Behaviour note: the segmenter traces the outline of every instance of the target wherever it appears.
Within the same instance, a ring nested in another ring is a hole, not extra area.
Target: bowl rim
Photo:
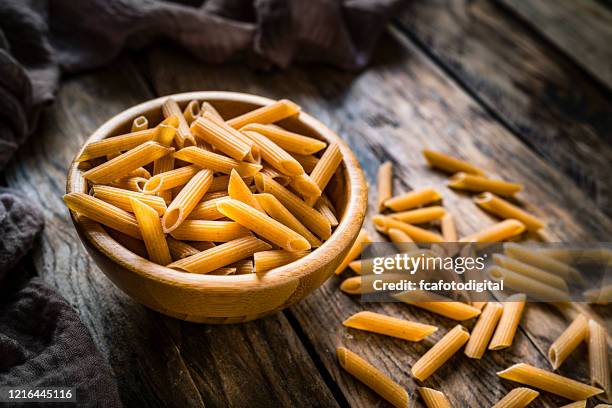
[[[245,292],[259,286],[268,288],[272,285],[284,285],[291,281],[300,279],[324,267],[338,253],[352,244],[362,225],[367,208],[367,186],[362,169],[354,154],[345,142],[333,131],[309,114],[301,111],[297,119],[323,137],[328,142],[338,143],[345,166],[348,198],[344,215],[328,240],[304,257],[291,263],[274,269],[263,274],[250,274],[225,276],[182,272],[152,262],[132,252],[120,245],[95,221],[84,223],[72,210],[70,213],[75,226],[96,249],[113,262],[132,272],[157,282],[175,286],[187,286],[221,291],[230,290],[235,291],[243,288]],[[144,112],[159,108],[166,99],[170,97],[181,103],[195,99],[201,101],[216,101],[248,103],[261,106],[273,103],[277,100],[261,96],[237,92],[217,91],[197,91],[166,95],[138,104],[120,112],[98,127],[87,139],[72,161],[67,174],[66,193],[77,191],[78,180],[83,180],[76,160],[88,143],[103,139],[116,128]]]

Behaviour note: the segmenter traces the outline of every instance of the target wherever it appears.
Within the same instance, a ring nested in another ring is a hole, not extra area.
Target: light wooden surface
[[[496,221],[473,205],[468,196],[446,189],[444,175],[428,169],[419,152],[424,145],[469,159],[494,174],[526,184],[526,207],[548,222],[551,236],[567,241],[611,241],[612,224],[593,197],[555,155],[543,153],[552,142],[564,158],[584,148],[573,128],[605,146],[606,114],[612,110],[609,91],[601,90],[570,60],[555,50],[534,31],[515,24],[516,16],[479,0],[462,5],[452,2],[410,5],[425,22],[405,20],[396,22],[393,35],[385,37],[370,69],[356,74],[313,65],[270,74],[256,73],[236,64],[220,67],[203,65],[180,51],[161,48],[125,58],[107,69],[68,80],[44,124],[46,130],[21,153],[7,173],[7,180],[44,206],[48,223],[34,258],[38,271],[75,306],[118,376],[122,398],[128,404],[187,406],[324,406],[387,407],[386,403],[340,369],[333,351],[341,344],[356,352],[409,389],[414,399],[416,385],[409,375],[411,365],[455,323],[410,306],[395,304],[365,304],[338,291],[338,285],[349,273],[330,279],[324,286],[288,310],[256,322],[226,326],[197,325],[166,318],[137,305],[115,288],[91,262],[78,242],[60,198],[63,186],[61,176],[86,135],[109,117],[134,104],[160,95],[193,90],[225,90],[292,98],[346,140],[358,156],[370,184],[371,198],[375,198],[375,180],[378,164],[391,159],[396,167],[395,188],[397,192],[430,185],[439,188],[463,236]],[[570,322],[548,305],[529,304],[512,349],[487,354],[479,363],[458,355],[426,381],[425,385],[445,392],[455,407],[489,406],[516,385],[496,378],[495,372],[519,361],[547,368],[546,349]],[[416,344],[342,327],[341,320],[362,309],[439,325],[441,329],[431,338]],[[586,347],[580,347],[559,372],[587,382]],[[602,147],[575,156],[581,171],[595,164],[606,170]],[[554,407],[569,402],[544,393],[531,406]],[[514,59],[503,50],[518,43],[521,51]],[[611,325],[610,306],[595,309]],[[554,91],[558,88],[573,92],[559,102]],[[509,61],[493,70],[486,68],[498,58]],[[585,115],[578,114],[571,95],[577,95],[577,107],[587,106]],[[530,92],[536,79],[541,86],[542,92]],[[367,222],[371,236],[381,238]]]

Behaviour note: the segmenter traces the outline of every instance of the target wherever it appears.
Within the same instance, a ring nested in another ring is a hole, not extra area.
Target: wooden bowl
[[[229,276],[217,276],[185,273],[155,264],[129,251],[110,237],[100,224],[71,212],[73,222],[84,245],[101,270],[122,290],[138,302],[163,314],[187,321],[213,323],[235,323],[256,319],[283,309],[298,301],[323,284],[333,273],[355,240],[363,222],[367,207],[367,186],[359,163],[347,145],[332,131],[308,114],[302,113],[296,117],[285,120],[280,124],[287,129],[332,143],[339,143],[343,157],[342,169],[326,190],[337,210],[340,221],[329,240],[306,257],[263,274],[253,274]],[[264,105],[272,103],[271,99],[248,94],[228,92],[193,92],[171,95],[183,107],[191,100],[209,101],[227,119]],[[132,119],[145,114],[151,123],[157,123],[161,118],[161,106],[166,97],[161,97],[135,106],[116,115],[95,131],[86,143],[100,140],[110,136],[128,132]],[[77,163],[73,161],[67,176],[67,192],[87,192],[88,186]]]

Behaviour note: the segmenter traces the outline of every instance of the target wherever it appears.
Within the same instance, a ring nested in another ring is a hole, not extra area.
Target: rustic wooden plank
[[[534,0],[496,0],[518,14],[535,29],[540,32],[550,41],[574,59],[576,63],[612,90],[612,50],[609,46],[612,42],[612,11],[596,0],[561,0],[553,2],[549,2]]]
[[[606,239],[612,230],[611,223],[570,180],[547,165],[515,137],[488,115],[411,44],[401,45],[386,37],[374,66],[358,75],[321,67],[295,68],[276,74],[257,74],[237,65],[225,66],[221,69],[201,64],[183,54],[163,49],[153,53],[147,65],[152,82],[158,85],[158,93],[167,93],[200,90],[224,90],[254,93],[276,98],[289,97],[345,137],[358,156],[373,189],[378,164],[388,159],[395,163],[397,171],[396,191],[434,185],[443,192],[445,204],[458,216],[458,226],[463,235],[493,223],[493,219],[478,210],[467,196],[454,193],[444,187],[445,177],[427,168],[419,150],[425,146],[457,154],[508,179],[524,182],[527,186],[528,208],[549,221],[551,233],[571,239]],[[343,329],[341,323],[348,315],[363,309],[379,311],[416,320],[433,322],[445,328],[432,337],[437,340],[454,323],[405,305],[363,304],[337,291],[340,278],[334,278],[290,310],[352,407],[380,406],[379,399],[339,369],[335,357],[335,348],[342,343],[367,358],[413,392],[414,384],[409,375],[409,368],[432,343],[431,338],[422,344],[413,344]],[[548,365],[541,350],[550,338],[529,337],[523,331],[518,336],[516,345],[509,351],[488,354],[480,364],[459,356],[425,383],[446,391],[456,406],[487,406],[507,392],[513,385],[496,380],[495,371],[518,361],[525,361],[543,367]],[[531,305],[523,324],[526,330],[532,330],[553,312]],[[549,406],[561,401],[544,394],[537,406]],[[565,322],[550,320],[559,330]],[[470,387],[466,387],[465,378],[470,378]],[[182,76],[175,75],[180,66]],[[538,347],[533,345],[536,340],[542,344]],[[574,214],[567,209],[578,208]],[[367,228],[376,236],[368,222]]]
[[[275,406],[335,406],[336,402],[286,318],[282,314],[244,325],[214,326],[191,324],[164,317],[137,304],[117,289],[92,262],[79,241],[61,198],[65,190],[65,177],[68,165],[88,134],[113,115],[128,107],[153,97],[139,73],[128,60],[122,59],[106,70],[66,80],[39,133],[19,154],[7,171],[9,185],[20,189],[43,207],[47,223],[41,239],[41,245],[34,255],[36,267],[44,278],[61,292],[76,309],[116,373],[122,398],[126,406],[240,406],[267,407],[270,402]]]
[[[547,160],[571,178],[592,197],[605,213],[612,215],[612,180],[606,176],[609,170],[612,151],[609,129],[612,125],[612,101],[590,78],[563,55],[545,43],[518,21],[489,0],[465,1],[434,0],[425,2],[410,2],[397,21],[402,29],[428,49],[443,66],[493,112],[503,119],[513,131]]]

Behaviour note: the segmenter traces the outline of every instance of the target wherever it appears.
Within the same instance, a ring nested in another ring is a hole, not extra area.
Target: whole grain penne
[[[394,406],[400,408],[408,408],[410,404],[410,399],[407,391],[375,367],[353,352],[343,347],[338,347],[336,353],[341,367],[378,394]]]
[[[208,169],[202,169],[192,177],[189,181],[174,198],[168,207],[162,219],[163,228],[165,233],[169,233],[178,227],[189,215],[194,208],[200,201],[212,183],[213,175],[212,171]]]
[[[293,177],[292,176],[289,184],[293,190],[301,195],[307,203],[311,208],[313,204],[313,200],[315,201],[319,198],[322,193],[317,183],[306,173],[301,174]]]
[[[431,388],[423,387],[417,387],[419,393],[425,404],[429,408],[452,408],[452,406],[445,395],[441,392]]]
[[[143,166],[174,151],[174,149],[163,146],[155,142],[150,141],[142,144],[113,159],[91,169],[83,173],[83,177],[92,182],[98,184],[107,183],[120,178],[124,176],[131,171]]]
[[[431,188],[423,188],[425,189],[416,190],[397,196],[387,199],[384,203],[385,207],[389,208],[394,211],[402,211],[412,209],[417,207],[439,201],[443,198],[438,192]]]
[[[378,289],[375,282],[379,282],[382,284],[390,284],[399,282],[406,279],[406,273],[386,273],[377,276],[373,279],[373,275],[369,274],[364,276],[356,276],[345,279],[340,286],[340,290],[348,294],[354,295],[361,294],[367,294],[381,291],[379,287]],[[369,260],[362,260],[362,265]]]
[[[321,241],[309,230],[285,207],[282,204],[275,196],[267,193],[255,194],[256,199],[264,210],[269,216],[293,230],[306,239],[310,244],[314,248],[321,246]]]
[[[502,302],[503,306],[502,315],[499,322],[493,337],[489,345],[489,350],[498,350],[509,347],[512,345],[514,338],[522,316],[525,305],[526,297],[524,294],[516,294],[507,298],[506,301]]]
[[[228,193],[230,198],[240,201],[248,205],[261,212],[264,212],[264,210],[255,197],[249,188],[244,182],[242,178],[239,175],[236,170],[232,170],[228,186]]]
[[[419,224],[431,222],[431,221],[440,219],[446,214],[446,210],[440,206],[433,206],[417,209],[394,213],[390,214],[390,217],[409,224]]]
[[[464,321],[475,317],[481,314],[481,310],[462,302],[454,301],[448,298],[428,292],[415,290],[415,291],[402,292],[392,296],[403,302],[429,311],[457,321]]]
[[[107,138],[102,140],[93,142],[86,144],[82,152],[76,160],[78,162],[83,162],[89,160],[130,150],[146,142],[154,140],[156,136],[156,128],[151,129],[147,129]]]
[[[379,166],[378,170],[377,179],[377,191],[378,189],[377,203],[378,211],[381,212],[386,208],[384,203],[393,196],[393,166],[392,162],[388,161]]]
[[[221,172],[226,174],[230,174],[232,169],[236,169],[241,177],[251,177],[258,173],[262,166],[258,164],[237,161],[231,158],[204,150],[194,146],[190,146],[175,152],[175,159],[180,159],[204,168],[210,169],[217,172]]]
[[[372,242],[366,230],[365,229],[361,229],[355,241],[340,264],[338,266],[335,271],[336,274],[339,274],[343,272],[349,264],[359,256],[367,244]]]
[[[194,255],[201,251],[195,248],[187,243],[186,242],[177,240],[170,236],[166,236],[166,241],[171,255],[173,260],[176,261],[183,258]]]
[[[580,314],[574,320],[549,348],[548,354],[549,360],[554,370],[558,369],[568,356],[587,338],[589,330],[588,321],[584,315]]]
[[[213,105],[208,102],[204,101],[201,105],[200,110],[202,112],[207,112],[211,114],[218,119],[222,121],[224,121],[223,117],[222,116]]]
[[[220,201],[217,205],[218,210],[227,217],[233,220],[278,246],[289,251],[300,251],[309,250],[311,247],[307,240],[296,232],[265,214],[242,202],[234,199],[229,198]]]
[[[107,202],[128,212],[132,212],[132,206],[129,198],[135,198],[154,209],[160,217],[166,212],[166,204],[162,198],[138,192],[131,191],[110,186],[94,185],[92,188],[93,196]]]
[[[450,173],[455,173],[462,172],[481,176],[485,176],[485,171],[467,162],[450,156],[440,152],[433,151],[425,148],[422,153],[430,166]]]
[[[170,190],[176,187],[184,186],[191,178],[201,170],[200,166],[190,165],[156,174],[154,175],[144,183],[143,191],[148,194],[154,194]]]
[[[325,240],[331,236],[331,226],[326,218],[317,211],[309,206],[298,197],[269,177],[262,174],[256,174],[255,179],[257,190],[261,193],[268,193],[274,196],[302,223],[319,237]]]
[[[474,202],[483,209],[503,219],[516,219],[520,221],[531,231],[536,231],[544,227],[544,223],[539,219],[507,201],[489,192],[485,192],[474,197]]]
[[[132,123],[130,132],[132,133],[135,132],[143,130],[148,129],[148,121],[146,117],[142,115],[135,118],[134,119]]]
[[[273,125],[263,125],[259,123],[251,123],[239,129],[242,131],[251,131],[256,132],[264,136],[286,151],[303,155],[309,155],[314,154],[326,147],[326,143],[317,139],[316,139],[288,131],[280,127]]]
[[[513,389],[494,405],[492,408],[523,408],[527,406],[534,400],[539,396],[539,392],[528,388],[523,387],[519,387]]]
[[[456,353],[468,340],[470,335],[466,329],[462,325],[457,325],[451,330],[439,341],[430,349],[412,366],[411,370],[412,376],[421,381],[423,381],[429,377]]]
[[[224,215],[218,211],[216,204],[227,196],[222,196],[224,197],[220,197],[202,201],[196,205],[187,218],[195,220],[218,220],[225,217]]]
[[[162,227],[158,213],[148,205],[131,196],[129,199],[132,206],[132,210],[137,221],[148,254],[151,261],[161,265],[166,265],[172,263],[172,258],[163,232]]]
[[[63,196],[64,201],[70,210],[89,218],[103,225],[116,230],[134,238],[143,239],[135,216],[128,212],[94,197],[81,193],[69,193]]]
[[[455,189],[464,190],[474,192],[489,192],[503,196],[512,196],[522,190],[523,186],[521,184],[513,183],[501,180],[485,178],[485,177],[460,172],[453,175],[448,182],[448,186]]]
[[[588,323],[588,349],[589,361],[591,384],[603,390],[603,393],[597,397],[608,403],[612,403],[612,385],[611,376],[610,357],[608,353],[607,336],[606,329],[599,323],[591,319]]]
[[[197,100],[191,100],[187,105],[183,111],[183,117],[184,117],[186,121],[188,126],[190,126],[192,122],[194,122],[200,114],[201,113],[199,103]]]
[[[471,333],[470,338],[464,350],[465,355],[471,358],[479,359],[482,358],[492,336],[503,311],[503,306],[496,302],[489,302],[479,317]]]
[[[152,176],[151,175],[149,171],[143,167],[140,167],[136,169],[129,172],[124,178],[139,177],[147,179],[148,179]],[[171,156],[171,155],[172,154],[168,155]]]
[[[253,143],[245,139],[242,134],[215,118],[213,114],[205,113],[192,124],[191,129],[192,133],[228,156],[238,161],[248,161],[252,162],[256,159],[252,155],[251,150]]]
[[[154,161],[153,168],[153,174],[156,175],[162,174],[174,170],[175,162],[173,153],[171,153]],[[173,197],[171,189],[166,189],[158,192],[157,194],[166,202],[171,202]],[[145,186],[146,189],[146,183]]]
[[[176,116],[178,119],[178,125],[175,137],[175,142],[179,149],[180,149],[186,146],[196,146],[196,141],[190,131],[189,126],[176,101],[169,97],[162,105],[162,112],[164,117],[167,118],[171,116]]]
[[[509,219],[500,222],[470,235],[460,238],[459,242],[498,242],[510,239],[519,235],[525,231],[525,225],[517,220]]]
[[[400,230],[406,234],[417,243],[437,243],[444,242],[444,238],[439,234],[403,222],[383,215],[375,215],[372,219],[377,230],[381,232],[386,233],[389,229],[394,228]]]
[[[458,242],[458,237],[456,228],[454,218],[451,213],[447,213],[442,216],[441,221],[441,232],[442,236],[446,242]]]
[[[144,188],[148,180],[142,177],[132,177],[128,178],[122,178],[109,183],[110,186],[130,191],[140,192],[144,192]]]
[[[358,275],[361,275],[362,267],[362,261],[360,260],[356,260],[349,263],[348,266],[352,271]]]
[[[495,265],[488,269],[489,276],[492,280],[504,283],[504,288],[508,288],[518,292],[523,292],[530,296],[535,301],[565,301],[569,300],[569,294],[545,283],[539,281],[505,268]]]
[[[296,176],[304,173],[304,170],[299,162],[279,146],[269,139],[259,133],[250,131],[243,131],[242,133],[258,147],[261,154],[262,159],[283,174],[290,176]]]
[[[319,158],[313,155],[305,155],[294,153],[290,154],[298,161],[303,168],[305,172],[310,173],[315,167],[319,160]]]
[[[271,248],[269,244],[252,236],[248,236],[235,239],[186,258],[174,262],[167,267],[187,271],[185,272],[204,274],[226,266],[247,258],[260,251],[265,251]]]
[[[587,385],[557,374],[523,363],[519,363],[497,373],[498,376],[504,379],[531,386],[563,397],[574,401],[586,399],[603,392],[601,389]]]
[[[157,131],[155,139],[156,142],[167,147],[171,147],[175,138],[176,133],[179,125],[179,117],[174,115],[167,117],[156,127]]]
[[[316,202],[322,191],[324,191],[331,178],[339,167],[342,160],[342,155],[340,147],[336,142],[328,146],[315,167],[310,174],[310,178],[316,183],[320,191],[317,196],[309,196],[306,201],[311,207]]]
[[[340,223],[336,217],[335,212],[331,203],[325,194],[323,194],[316,203],[314,207],[317,211],[323,215],[329,222],[331,227],[337,226]]]
[[[394,244],[396,244],[396,247],[403,252],[418,250],[419,248],[412,238],[402,230],[395,228],[389,228],[387,231],[387,235]]]
[[[385,335],[411,341],[417,342],[422,340],[436,331],[438,327],[397,318],[377,313],[366,311],[362,311],[351,316],[343,322],[343,325],[352,328],[371,332]]]
[[[493,254],[493,259],[496,264],[502,267],[527,277],[541,282],[554,287],[564,292],[568,292],[568,288],[567,284],[563,279],[556,275],[531,265],[522,262],[513,258],[499,254]]]
[[[263,273],[284,265],[288,264],[308,255],[309,251],[300,251],[273,250],[261,251],[254,254],[254,273]]]
[[[543,254],[535,248],[530,248],[524,245],[512,243],[506,243],[503,247],[505,255],[531,265],[558,275],[567,281],[576,280],[582,280],[581,274],[576,269],[571,266],[558,261]]]
[[[239,238],[252,235],[248,229],[233,221],[218,221],[196,220],[185,220],[175,229],[170,233],[174,238],[179,240],[196,241],[227,242]]]
[[[233,118],[227,121],[228,125],[235,129],[239,129],[248,124],[253,123],[268,124],[276,122],[294,115],[300,113],[300,107],[291,101],[283,99],[266,106],[261,107]]]

